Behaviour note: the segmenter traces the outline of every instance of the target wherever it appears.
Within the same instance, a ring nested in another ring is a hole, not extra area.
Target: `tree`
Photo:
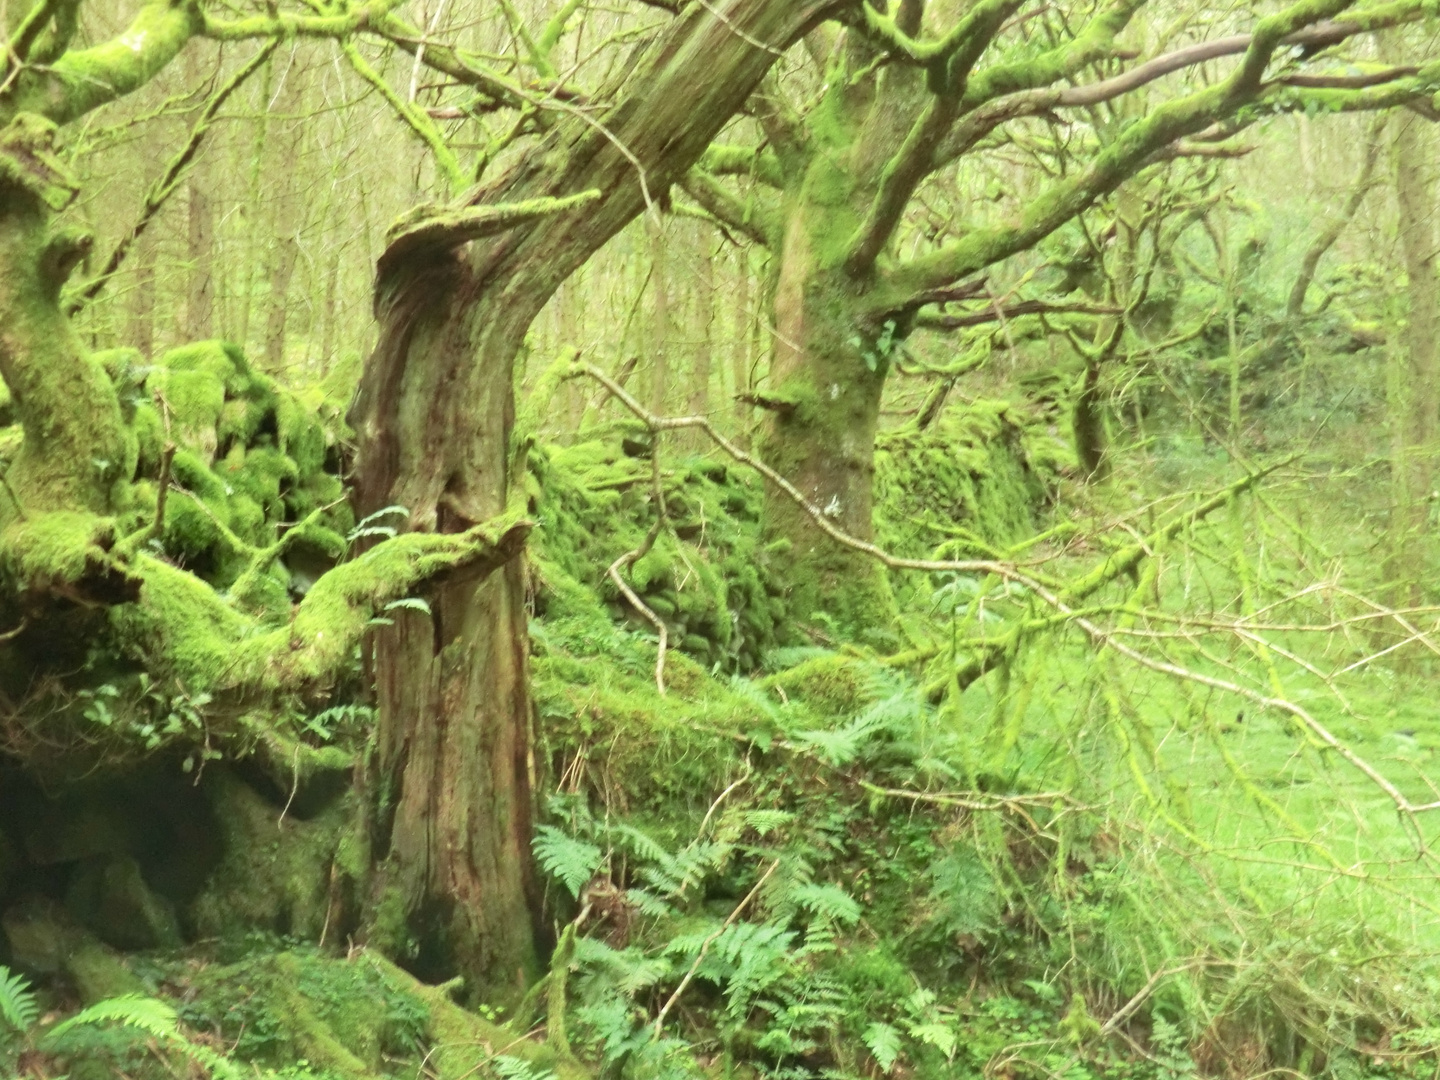
[[[522,511],[524,431],[516,432],[515,363],[529,327],[558,286],[628,222],[663,200],[790,43],[839,6],[824,0],[731,0],[686,6],[603,87],[584,97],[588,111],[543,112],[537,139],[503,173],[450,208],[402,228],[380,261],[376,294],[379,337],[351,415],[359,443],[355,478],[357,507],[366,514],[402,505],[416,534],[451,535]],[[482,988],[505,989],[535,970],[534,899],[529,869],[529,713],[524,565],[516,558],[483,582],[459,574],[429,593],[427,611],[401,611],[394,626],[376,635],[372,659],[379,710],[379,748],[368,782],[376,813],[371,832],[377,875],[370,922],[376,932],[395,924],[382,916],[399,911],[398,930],[419,943],[429,974],[460,970]],[[480,94],[491,108],[544,104],[476,64],[432,46],[425,59]],[[542,80],[554,77],[549,51],[564,27],[564,12],[532,39],[531,63]],[[424,119],[410,113],[406,120],[427,139]]]
[[[1063,13],[1008,0],[981,3],[956,16],[948,5],[906,0],[886,7],[862,5],[863,21],[838,33],[821,30],[807,39],[816,101],[806,110],[776,90],[758,97],[753,109],[764,135],[758,146],[717,146],[686,181],[688,193],[719,221],[769,248],[780,259],[774,314],[777,353],[769,387],[759,398],[771,413],[762,454],[845,532],[865,539],[871,532],[872,454],[882,391],[894,360],[919,317],[986,296],[984,273],[1034,246],[1136,174],[1206,140],[1212,145],[1272,109],[1380,107],[1433,91],[1434,68],[1397,67],[1366,77],[1300,73],[1327,49],[1358,34],[1418,18],[1420,8],[1407,4],[1355,9],[1343,2],[1294,4],[1255,21],[1249,32],[1180,46],[1139,63],[1120,39],[1145,5],[1129,0]],[[874,624],[888,610],[887,589],[871,561],[826,539],[791,500],[775,495],[766,507],[771,532],[791,545],[794,611],[802,619],[822,610],[844,629]],[[1012,146],[1031,154],[1026,124],[1057,127],[1072,146],[1034,191],[1019,183],[1002,193],[1003,213],[984,215],[967,165],[991,150]],[[1229,55],[1239,60],[1211,84],[1150,105],[1142,115],[1112,117],[1107,106],[1168,74]],[[916,213],[926,200],[951,208],[948,220]]]

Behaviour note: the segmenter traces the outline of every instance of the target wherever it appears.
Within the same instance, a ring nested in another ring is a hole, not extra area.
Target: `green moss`
[[[223,602],[213,588],[199,578],[164,561],[142,554],[136,558],[136,568],[144,578],[140,603],[113,607],[109,614],[114,639],[123,651],[179,677],[191,691],[206,691],[221,684],[233,667],[235,643],[254,630],[253,622]]]
[[[876,526],[883,547],[909,557],[931,557],[942,545],[965,554],[982,554],[1020,542],[1034,533],[1037,513],[1046,502],[1057,478],[1042,464],[1035,464],[1030,440],[1049,438],[1035,418],[1003,401],[980,401],[949,411],[924,432],[908,426],[878,436],[876,452]]]
[[[114,519],[76,511],[56,511],[33,518],[15,521],[0,534],[0,566],[17,589],[47,588],[77,583],[87,575],[109,565],[108,550],[114,539]]]
[[[765,684],[782,689],[787,696],[805,702],[822,715],[836,717],[853,715],[867,702],[870,692],[865,662],[847,655],[828,653],[811,659],[770,677]]]
[[[229,773],[206,777],[206,789],[221,828],[224,856],[189,909],[196,932],[203,937],[237,939],[257,929],[313,941],[319,940],[330,912],[330,868],[341,839],[352,826],[354,816],[350,798],[343,797],[312,819],[300,821],[291,816],[281,819],[281,809],[259,796],[253,789]]]
[[[206,461],[212,460],[217,446],[216,430],[225,404],[225,384],[221,377],[207,369],[174,369],[158,368],[147,378],[146,389],[161,402],[162,417],[168,413],[170,421],[170,437],[178,443],[187,446],[192,453],[204,455]]]
[[[390,1072],[393,1065],[404,1061],[412,1071],[425,1052],[431,1012],[425,1003],[363,957],[353,961],[340,960],[305,948],[275,953],[261,953],[228,965],[212,967],[195,974],[181,970],[170,977],[189,981],[191,997],[181,1013],[193,1026],[222,1033],[240,1059],[279,1067],[304,1059],[312,1070],[325,1070],[345,1080],[367,1080]]]
[[[666,469],[666,505],[671,528],[662,532],[649,553],[628,570],[626,577],[647,605],[670,624],[673,642],[706,663],[744,671],[758,666],[763,651],[775,642],[775,595],[780,589],[771,569],[773,559],[760,543],[759,522],[762,491],[752,476],[712,459],[694,457],[678,459]],[[538,558],[541,611],[565,613],[576,586],[593,590],[584,603],[611,603],[616,614],[647,628],[606,575],[606,568],[622,553],[637,548],[653,522],[648,463],[626,456],[617,440],[594,440],[567,447],[536,447],[530,464],[539,483],[532,494],[533,509],[541,524],[532,547]]]

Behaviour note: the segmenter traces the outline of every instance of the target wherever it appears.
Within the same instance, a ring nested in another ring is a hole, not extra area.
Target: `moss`
[[[631,567],[626,577],[648,606],[669,622],[674,642],[708,664],[718,661],[727,669],[752,670],[775,639],[774,594],[780,589],[771,569],[773,560],[760,544],[759,521],[762,492],[754,478],[717,460],[694,457],[677,459],[666,469],[666,499],[670,528],[660,534],[650,552]],[[570,447],[536,447],[530,462],[539,483],[531,498],[540,524],[535,542],[541,612],[564,613],[576,586],[594,591],[580,604],[611,603],[623,618],[639,620],[605,574],[606,568],[624,552],[638,547],[653,521],[648,463],[626,456],[620,439],[587,441]]]
[[[140,604],[114,606],[109,613],[113,637],[122,650],[151,665],[176,676],[192,691],[207,691],[221,684],[234,665],[234,644],[255,628],[251,620],[226,604],[205,581],[166,562],[147,555],[139,555],[135,566],[144,579]]]
[[[221,377],[206,369],[175,369],[158,368],[149,377],[146,385],[150,393],[161,401],[162,417],[168,413],[170,424],[169,432],[172,439],[189,448],[191,453],[203,456],[207,464],[213,459],[217,448],[217,429],[225,403],[225,384]]]
[[[768,678],[765,685],[781,688],[787,696],[804,702],[825,716],[838,717],[852,715],[868,702],[871,692],[865,663],[857,658],[841,654],[828,653],[804,662]]]
[[[219,1034],[239,1058],[279,1068],[303,1059],[312,1071],[326,1071],[345,1080],[371,1080],[403,1062],[409,1071],[415,1069],[425,1050],[430,1019],[427,1005],[363,959],[347,961],[302,948],[272,953],[258,953],[227,965],[210,967],[199,972],[177,969],[168,977],[188,984],[188,997],[181,1013],[191,1026]]]
[[[137,404],[131,426],[137,442],[136,472],[150,476],[158,476],[166,440],[164,422],[158,407],[150,402],[146,401]]]
[[[1048,499],[1057,478],[1041,463],[1035,463],[1029,440],[1049,437],[1043,432],[1029,433],[1040,425],[1024,411],[1002,401],[980,401],[947,411],[931,428],[921,431],[906,426],[877,438],[876,459],[877,532],[883,547],[909,557],[928,557],[945,545],[964,554],[982,554],[1017,543],[1033,534],[1038,513]]]
[[[228,772],[218,771],[205,782],[209,797],[223,834],[224,857],[190,907],[189,915],[198,936],[237,939],[252,931],[263,930],[318,942],[330,914],[330,869],[341,839],[353,823],[353,809],[349,797],[341,798],[311,820],[299,821],[256,793],[250,786]]]
[[[56,511],[33,518],[14,522],[0,534],[0,565],[11,582],[21,589],[50,588],[74,584],[110,566],[108,551],[114,540],[114,519],[77,511]]]

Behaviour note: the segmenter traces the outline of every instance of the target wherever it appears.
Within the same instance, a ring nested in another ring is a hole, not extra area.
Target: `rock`
[[[139,842],[135,819],[125,812],[126,807],[102,784],[74,787],[59,798],[49,800],[42,806],[34,808],[23,837],[26,854],[34,865],[45,866],[129,850]]]
[[[75,924],[61,907],[47,898],[32,895],[24,898],[8,909],[0,920],[16,966],[33,975],[63,974],[71,980],[85,1005],[127,994],[145,994],[144,984],[119,958],[87,931]]]
[[[117,949],[132,950],[178,947],[183,943],[175,911],[169,901],[155,894],[148,886],[135,859],[127,854],[89,860],[77,868],[66,895],[66,905],[73,917],[93,931],[107,944]]]

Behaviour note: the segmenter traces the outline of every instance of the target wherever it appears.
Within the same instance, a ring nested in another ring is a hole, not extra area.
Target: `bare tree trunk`
[[[196,163],[188,183],[187,230],[187,268],[186,311],[184,336],[189,340],[199,340],[211,337],[213,333],[214,291],[213,270],[214,236],[214,213],[202,164]]]
[[[664,225],[656,212],[646,217],[646,227],[651,259],[651,287],[653,298],[653,319],[648,340],[651,378],[649,399],[651,411],[664,416],[666,411],[670,374],[671,319],[670,310],[670,265]]]
[[[1437,419],[1437,335],[1440,331],[1440,282],[1436,275],[1436,202],[1433,178],[1427,170],[1435,147],[1424,122],[1412,113],[1400,114],[1394,144],[1400,239],[1407,278],[1408,321],[1393,356],[1389,390],[1394,501],[1391,566],[1386,578],[1396,583],[1396,603],[1421,603],[1429,548],[1427,539]]]
[[[275,166],[270,174],[281,179],[276,187],[272,210],[275,233],[269,267],[269,288],[264,347],[265,366],[268,371],[279,371],[285,364],[287,330],[290,314],[290,286],[299,256],[299,233],[305,217],[299,190],[296,163],[300,159],[306,128],[302,122],[291,120],[288,129],[276,140]],[[281,94],[282,112],[292,115],[299,111],[302,101],[302,75],[296,63],[289,71]]]
[[[155,346],[154,335],[155,323],[154,316],[156,301],[156,243],[155,230],[151,228],[144,231],[137,240],[134,257],[135,283],[130,304],[128,342],[148,358],[153,355]]]
[[[751,419],[751,406],[743,398],[751,393],[750,377],[753,364],[754,341],[752,329],[756,315],[752,309],[751,278],[746,254],[742,248],[737,258],[738,277],[731,349],[732,377],[737,437],[746,442]]]
[[[689,168],[784,48],[833,6],[832,0],[720,0],[687,7],[628,64],[620,84],[596,98],[617,103],[598,116],[566,119],[473,201],[489,205],[597,191],[599,198],[481,239],[406,251],[394,245],[381,261],[376,295],[381,337],[365,371],[352,419],[357,435],[356,501],[362,513],[397,504],[408,507],[410,528],[452,531],[502,515],[512,498],[513,368],[527,329],[560,284]],[[416,943],[414,965],[430,976],[462,971],[479,993],[504,993],[536,968],[535,900],[529,858],[530,800],[523,571],[517,562],[479,585],[451,579],[431,591],[428,614],[410,611],[375,637],[373,660],[379,691],[378,751],[367,779],[373,808],[372,859],[376,872],[367,929],[371,940],[401,951],[406,940]]]

